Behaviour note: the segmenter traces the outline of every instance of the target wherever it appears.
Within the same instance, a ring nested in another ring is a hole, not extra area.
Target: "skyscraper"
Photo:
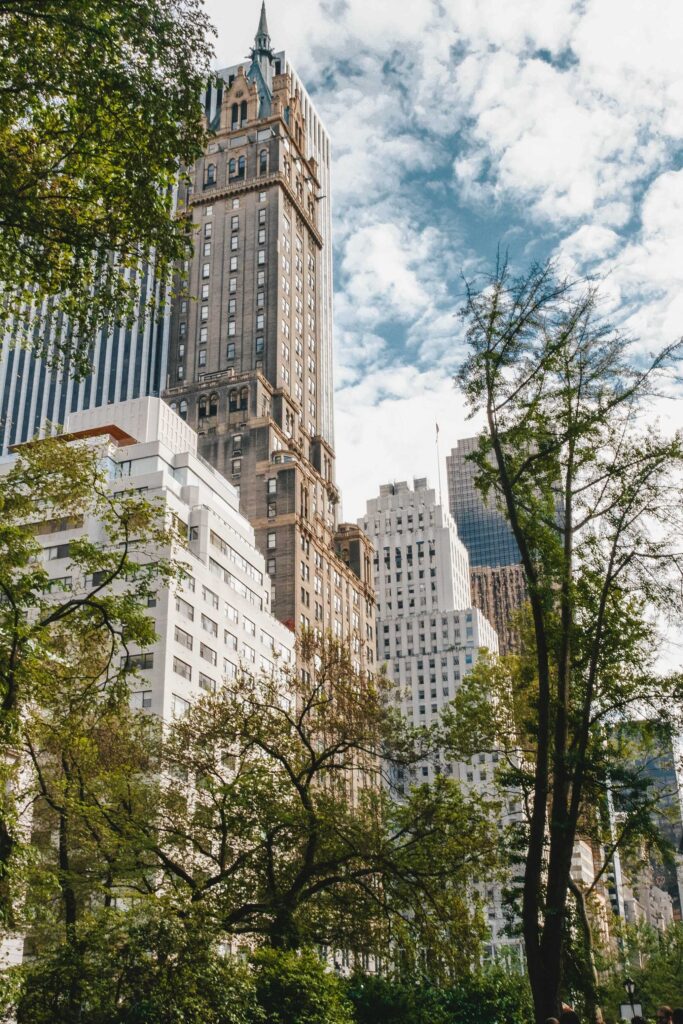
[[[249,61],[221,70],[203,98],[211,137],[205,153],[189,171],[192,187],[180,193],[179,203],[196,225],[195,254],[180,277],[171,319],[166,400],[199,434],[199,452],[240,490],[240,508],[253,525],[273,583],[273,610],[288,625],[330,629],[338,636],[352,634],[373,653],[374,637],[370,543],[355,526],[338,530],[333,440],[331,292],[332,288],[329,205],[330,143],[310,100],[285,55],[272,50],[264,6]]]
[[[476,486],[477,466],[467,457],[478,448],[478,437],[459,440],[446,459],[449,502],[449,509],[457,525],[458,535],[468,550],[473,603],[494,626],[498,635],[500,654],[506,654],[519,649],[519,636],[512,618],[527,600],[526,583],[519,550],[511,529],[503,513],[497,508],[493,497],[485,499]]]
[[[415,479],[412,489],[406,481],[380,486],[379,495],[367,502],[366,513],[359,523],[375,544],[374,570],[377,599],[377,660],[387,663],[387,673],[394,683],[393,700],[403,716],[419,727],[435,722],[444,706],[452,702],[462,681],[476,663],[483,647],[495,653],[499,647],[495,629],[471,601],[468,556],[451,515],[437,500],[426,479]],[[445,758],[437,766],[423,762],[412,775],[398,775],[399,793],[411,784],[433,781],[435,771],[457,779],[465,788],[487,793],[491,790],[498,754],[479,753],[468,763],[452,762]],[[489,954],[494,955],[499,946],[507,944],[501,887],[482,879],[480,888],[490,930]],[[506,809],[509,814],[517,814],[514,798]]]

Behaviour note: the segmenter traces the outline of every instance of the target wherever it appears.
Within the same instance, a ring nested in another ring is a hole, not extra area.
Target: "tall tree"
[[[607,759],[601,741],[612,722],[635,711],[674,717],[681,712],[681,677],[657,674],[654,664],[661,643],[656,613],[678,617],[681,611],[681,466],[683,455],[680,436],[662,436],[654,425],[641,424],[642,405],[679,354],[679,345],[670,346],[640,368],[626,360],[627,340],[601,317],[597,290],[558,279],[551,265],[533,266],[527,275],[516,280],[501,262],[483,290],[469,287],[463,314],[469,351],[457,378],[473,412],[484,412],[488,429],[475,456],[479,487],[505,511],[518,544],[528,584],[535,679],[525,697],[532,700],[531,739],[528,745],[529,817],[522,898],[522,921],[529,975],[538,1022],[559,1013],[572,851],[580,821],[593,792],[599,764]]]
[[[469,898],[474,881],[495,870],[497,837],[486,802],[463,794],[455,781],[442,777],[432,786],[415,786],[407,800],[395,803],[383,782],[390,781],[390,764],[399,759],[407,766],[430,754],[428,737],[405,727],[387,711],[381,678],[376,684],[355,674],[348,650],[338,640],[302,637],[299,662],[310,667],[302,675],[292,667],[270,679],[252,678],[245,672],[216,695],[202,698],[166,732],[160,755],[163,776],[174,781],[161,789],[157,816],[111,816],[109,827],[141,831],[159,864],[166,889],[175,892],[179,905],[201,907],[213,918],[216,934],[252,936],[275,948],[290,949],[317,942],[335,949],[391,957],[401,947],[406,962],[417,960],[425,948],[432,950],[429,967],[435,973],[466,967],[477,957],[484,928]]]
[[[200,0],[80,0],[66,4],[53,0],[0,0],[0,330],[10,329],[16,337],[44,353],[52,324],[56,358],[70,358],[71,369],[85,370],[96,330],[113,322],[128,320],[139,302],[139,274],[143,265],[153,264],[161,281],[176,260],[185,258],[189,240],[184,218],[173,219],[174,187],[180,164],[191,165],[201,151],[203,136],[199,95],[210,71],[210,28]]]
[[[58,691],[65,708],[96,705],[103,692],[119,701],[128,698],[127,684],[132,669],[125,657],[129,645],[146,646],[154,640],[154,626],[147,607],[157,588],[171,580],[179,571],[166,556],[174,536],[163,509],[133,491],[112,492],[99,447],[50,439],[24,447],[13,465],[0,478],[0,780],[0,922],[11,924],[13,900],[10,872],[26,842],[16,798],[22,787],[22,744],[28,711],[52,707]],[[63,566],[63,575],[56,578],[50,568],[58,562]]]

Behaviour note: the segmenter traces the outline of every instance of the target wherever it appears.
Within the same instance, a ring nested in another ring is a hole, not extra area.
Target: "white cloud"
[[[435,424],[440,424],[439,441],[443,495],[447,503],[447,488],[444,459],[458,439],[476,433],[481,424],[477,420],[469,421],[463,402],[449,377],[440,372],[430,371],[421,373],[412,367],[401,367],[388,378],[382,373],[367,379],[357,387],[343,388],[336,395],[336,429],[337,475],[343,498],[342,514],[345,520],[354,521],[364,513],[366,500],[377,495],[381,484],[396,480],[427,476],[434,487],[438,486]]]

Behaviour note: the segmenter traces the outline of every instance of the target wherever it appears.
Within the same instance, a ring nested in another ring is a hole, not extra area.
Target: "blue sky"
[[[462,276],[475,277],[490,267],[500,243],[521,269],[534,258],[556,257],[569,273],[601,275],[606,309],[650,350],[683,334],[683,5],[672,0],[442,0],[270,0],[266,8],[274,47],[286,50],[306,84],[332,138],[335,277],[336,445],[344,518],[355,519],[383,481],[427,475],[436,484],[435,421],[440,423],[441,458],[458,437],[474,432],[450,380],[461,354],[457,313],[462,297]],[[208,0],[209,12],[217,27],[217,66],[224,66],[246,54],[257,24],[259,3],[234,7]]]

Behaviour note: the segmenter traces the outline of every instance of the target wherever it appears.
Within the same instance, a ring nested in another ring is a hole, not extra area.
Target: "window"
[[[232,203],[232,209],[239,209],[239,198],[233,198]]]
[[[234,129],[239,126],[239,107],[237,101],[231,105],[231,128]]]
[[[233,650],[237,650],[238,642],[237,637],[233,634],[227,630],[224,630],[224,642],[229,648]]]
[[[201,305],[200,318],[202,322],[208,322],[208,304]]]
[[[242,441],[242,434],[234,434],[232,440],[233,454],[237,455],[241,453]]]
[[[218,397],[217,393],[211,393],[209,401],[209,416],[213,417],[217,415],[218,411]]]
[[[217,656],[216,651],[203,642],[200,642],[200,656],[209,663],[215,666],[217,663]]]
[[[229,265],[230,271],[236,271],[238,267],[238,258],[235,256],[231,256]]]
[[[175,627],[174,637],[176,641],[187,649],[191,651],[193,646],[193,636],[178,626]]]
[[[242,621],[244,630],[248,635],[255,636],[256,634],[256,627],[254,622],[245,616],[243,615]]]
[[[241,472],[241,458],[233,458],[231,464],[231,472],[233,476],[239,475]]]
[[[154,658],[153,653],[146,652],[144,653],[127,655],[121,658],[121,667],[126,670],[148,670],[154,668]]]
[[[247,116],[248,108],[247,101],[243,100],[240,105],[240,120],[242,125],[247,124]]]
[[[207,217],[211,217],[213,212],[213,205],[209,205],[205,207],[204,214]]]
[[[240,410],[248,410],[248,401],[249,391],[247,386],[240,389]]]
[[[261,336],[257,336],[255,344],[256,353],[259,354],[264,351],[264,338]]]
[[[172,694],[172,716],[175,718],[183,717],[189,710],[190,706],[190,702],[176,694]]]
[[[152,690],[145,690],[141,691],[136,691],[131,694],[130,706],[134,709],[149,709],[152,705]]]
[[[265,224],[266,220],[266,213],[265,209],[263,209],[258,211],[258,222],[260,225]]]
[[[244,176],[245,170],[245,157],[241,155],[238,159],[238,176],[240,177]]]
[[[262,249],[258,251],[258,264],[260,265],[264,265],[266,260],[265,254],[265,250]]]
[[[231,277],[229,280],[229,293],[235,293],[236,291],[237,281],[236,277]]]
[[[181,676],[188,681],[191,680],[191,666],[177,657],[173,657],[173,669],[175,673]]]
[[[275,574],[276,570],[276,558],[267,558],[267,573],[271,576]]]
[[[204,345],[207,341],[208,337],[208,328],[204,326],[200,328],[199,337],[199,343]]]
[[[238,611],[226,601],[225,606],[225,615],[229,621],[234,623],[238,623],[239,619]]]
[[[257,294],[256,301],[257,307],[261,307],[264,306],[264,292],[260,290]]]
[[[204,235],[205,239],[210,239],[212,236],[212,223],[206,223],[204,226]]]
[[[232,389],[229,394],[229,412],[234,412],[238,410],[238,393],[237,389]]]
[[[236,173],[236,162],[234,158],[229,160],[228,168],[228,172],[230,177],[234,176]]]
[[[267,495],[276,495],[277,491],[277,477],[272,477],[267,482]]]
[[[216,693],[216,681],[207,675],[199,671],[199,677],[198,681],[201,688],[207,692],[212,693]]]
[[[268,152],[266,149],[262,149],[259,154],[259,174],[262,175],[266,174],[268,170]]]
[[[260,244],[264,244],[266,239],[265,238],[265,228],[260,228],[258,234],[258,243]]]
[[[232,318],[228,323],[228,336],[236,336],[236,321]]]
[[[198,366],[202,367],[206,366],[206,358],[207,356],[206,349],[200,349],[198,353]]]
[[[210,255],[211,251],[211,243],[210,241],[206,241],[204,242],[203,251],[203,255],[206,257]]]
[[[238,231],[239,227],[239,218],[238,214],[231,217],[231,227],[232,231]]]
[[[232,251],[237,251],[239,246],[239,236],[234,233],[231,237],[231,245],[230,247]]]
[[[179,415],[181,419],[186,420],[187,418],[187,404],[186,400],[181,400],[179,407]],[[182,377],[182,374],[179,375]]]
[[[217,623],[206,615],[202,614],[201,619],[202,628],[206,631],[212,636],[217,637],[218,633],[218,627]]]
[[[267,534],[267,548],[272,549],[276,547],[276,535],[275,531],[272,531]]]
[[[211,185],[215,184],[216,178],[216,165],[212,163],[209,163],[206,169],[206,185]]]
[[[256,330],[264,330],[264,321],[265,319],[264,314],[261,313],[256,315]]]
[[[219,600],[218,596],[211,590],[208,587],[204,586],[202,588],[202,595],[205,601],[206,601],[213,607],[217,610],[219,606]]]
[[[260,193],[259,191],[259,202],[265,202],[266,200],[267,193],[265,191],[261,191]]]
[[[235,342],[230,342],[227,346],[227,360],[235,360]]]
[[[202,285],[201,292],[201,299],[206,301],[209,297],[209,284],[207,283]]]

